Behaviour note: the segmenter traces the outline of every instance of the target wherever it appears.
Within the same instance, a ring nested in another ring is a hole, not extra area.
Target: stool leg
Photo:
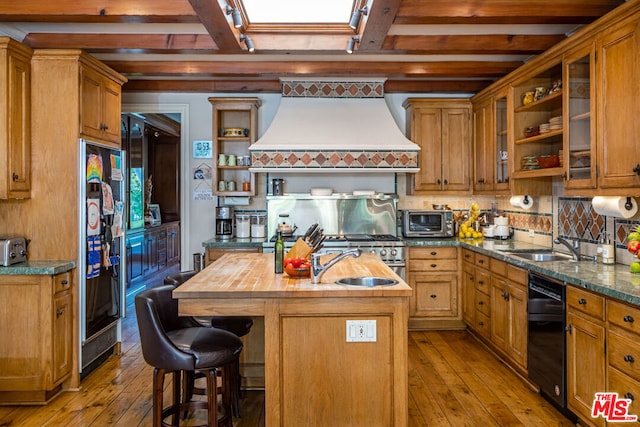
[[[153,379],[153,427],[161,427],[162,421],[163,391],[163,388],[165,371],[164,369],[154,368]]]
[[[215,369],[205,370],[205,374],[207,383],[207,391],[208,413],[208,427],[218,427],[217,398],[216,371]]]
[[[241,379],[239,359],[233,363],[233,372],[231,376],[231,402],[234,416],[237,418],[240,418],[240,410],[241,386]]]
[[[180,410],[180,405],[181,401],[180,399],[181,383],[181,379],[182,371],[173,372],[173,386],[172,388],[173,392],[172,401],[173,399],[172,423],[175,425],[179,425]]]

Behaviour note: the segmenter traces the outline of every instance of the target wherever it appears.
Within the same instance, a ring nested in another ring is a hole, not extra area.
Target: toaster
[[[2,266],[8,266],[27,261],[27,243],[25,237],[0,237],[0,246],[2,253]]]

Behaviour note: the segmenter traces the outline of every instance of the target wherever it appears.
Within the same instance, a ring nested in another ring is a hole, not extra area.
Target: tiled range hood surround
[[[384,79],[339,80],[335,79],[295,80],[282,79],[283,89],[281,102],[273,122],[262,137],[250,147],[252,158],[252,172],[353,172],[357,171],[372,172],[418,172],[418,146],[404,136],[393,119],[384,99]]]

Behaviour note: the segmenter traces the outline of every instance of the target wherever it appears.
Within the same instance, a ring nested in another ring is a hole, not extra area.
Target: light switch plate
[[[346,342],[377,342],[376,327],[376,320],[346,320]]]

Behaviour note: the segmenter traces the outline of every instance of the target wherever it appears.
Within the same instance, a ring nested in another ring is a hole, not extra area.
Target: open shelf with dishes
[[[513,150],[514,155],[513,164],[513,179],[561,176],[563,171],[561,155],[563,148],[563,135],[564,131],[563,118],[562,65],[558,64],[514,86],[514,103],[518,106],[514,107],[513,133],[514,137]]]
[[[259,98],[209,98],[213,108],[213,163],[214,170],[212,186],[214,194],[221,196],[251,196],[256,195],[255,174],[250,172],[251,160],[249,148],[257,139],[257,110],[260,105]]]

